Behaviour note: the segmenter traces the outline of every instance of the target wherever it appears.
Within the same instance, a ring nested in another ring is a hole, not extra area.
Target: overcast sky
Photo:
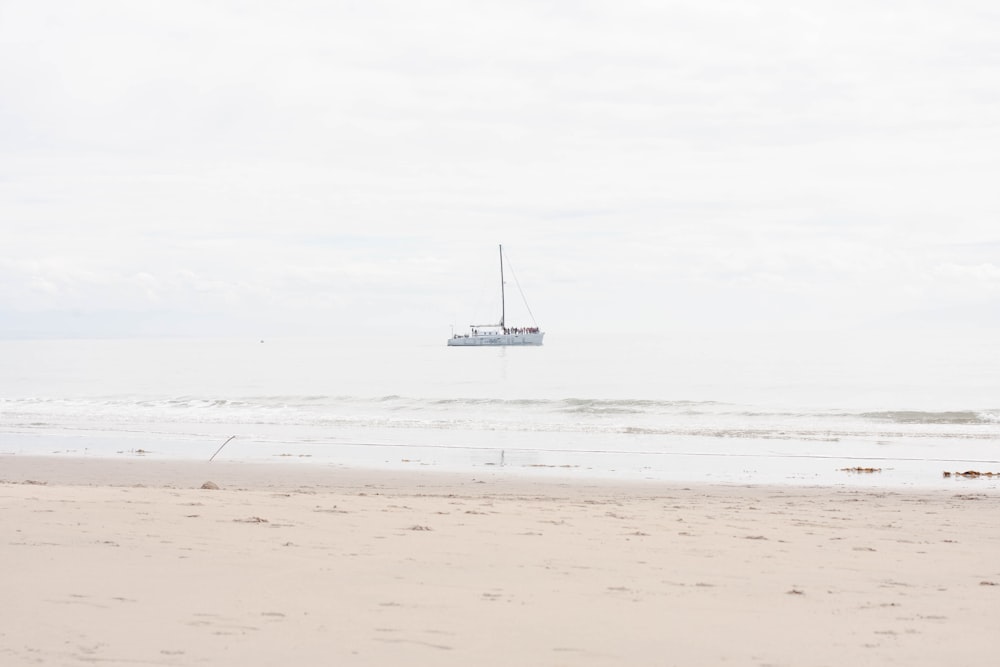
[[[442,338],[473,320],[484,290],[496,292],[496,244],[503,242],[538,323],[552,335],[569,332],[900,327],[999,327],[1000,319],[1000,5],[993,1],[731,2],[432,1],[284,2],[0,0],[0,337],[104,335],[268,335],[410,330]]]

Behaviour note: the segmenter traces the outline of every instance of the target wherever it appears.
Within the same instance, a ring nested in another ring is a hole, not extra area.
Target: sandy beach
[[[297,464],[248,464],[5,456],[0,459],[0,509],[4,530],[0,559],[4,603],[0,607],[0,664],[307,665],[994,665],[1000,615],[1000,495],[973,480],[957,480],[952,490],[935,491],[605,483],[486,475],[367,471]]]

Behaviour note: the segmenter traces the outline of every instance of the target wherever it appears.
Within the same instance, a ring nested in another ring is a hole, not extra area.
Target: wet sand
[[[379,472],[290,463],[246,464],[5,456],[0,458],[0,565],[4,574],[0,610],[0,664],[467,665],[995,665],[995,631],[1000,625],[1000,493],[967,479],[944,491],[583,482],[508,476],[501,471],[482,475],[436,473],[430,470]],[[209,480],[220,489],[200,489]]]

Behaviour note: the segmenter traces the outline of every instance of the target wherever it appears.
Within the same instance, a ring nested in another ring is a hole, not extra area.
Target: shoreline
[[[248,475],[266,470],[271,479],[289,479],[298,476],[323,485],[331,476],[348,477],[366,475],[381,479],[417,475],[427,478],[473,478],[545,483],[565,483],[607,486],[641,484],[673,486],[745,486],[914,491],[946,491],[970,489],[1000,493],[1000,468],[994,459],[894,458],[772,455],[674,452],[660,456],[662,461],[670,457],[676,466],[653,468],[629,466],[601,467],[562,462],[508,463],[482,461],[467,463],[421,457],[418,448],[385,445],[382,451],[396,450],[383,458],[342,456],[341,460],[288,451],[268,456],[227,456],[227,452],[210,462],[211,449],[193,456],[169,456],[140,448],[88,451],[76,448],[41,452],[36,448],[21,449],[10,447],[0,451],[0,469],[51,467],[56,474],[100,479],[117,471],[131,470],[133,475],[153,474],[152,480],[182,470],[210,472],[213,468]],[[114,483],[129,484],[128,476]]]
[[[382,471],[280,464],[0,456],[0,516],[8,529],[0,550],[7,604],[0,608],[0,662],[82,665],[100,662],[170,665],[218,664],[481,665],[825,665],[897,663],[920,666],[994,664],[993,631],[1000,620],[1000,494],[971,482],[951,490],[735,485],[565,479],[403,470]],[[221,489],[201,489],[210,480]]]
[[[594,475],[572,475],[558,469],[535,471],[523,469],[484,466],[462,470],[439,468],[433,465],[371,467],[325,462],[289,460],[226,460],[206,461],[138,456],[124,457],[21,454],[0,454],[0,483],[18,484],[27,481],[66,486],[145,486],[175,488],[195,488],[207,481],[248,490],[287,490],[303,486],[325,491],[347,490],[363,486],[386,486],[393,488],[464,486],[468,484],[487,484],[512,490],[579,487],[612,491],[695,488],[706,489],[758,489],[817,490],[904,494],[909,495],[963,493],[1000,494],[1000,475],[986,473],[979,477],[963,477],[960,471],[943,475],[940,486],[904,486],[897,484],[879,485],[879,472],[843,470],[844,480],[836,483],[783,483],[747,481],[677,480],[642,477],[617,477]],[[871,483],[863,486],[847,483],[860,478]]]

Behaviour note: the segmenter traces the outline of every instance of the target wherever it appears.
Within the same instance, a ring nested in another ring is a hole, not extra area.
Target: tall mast
[[[502,308],[500,324],[501,329],[505,326],[505,295],[504,291],[503,268],[502,243],[499,247],[500,259],[501,294],[501,302]]]

